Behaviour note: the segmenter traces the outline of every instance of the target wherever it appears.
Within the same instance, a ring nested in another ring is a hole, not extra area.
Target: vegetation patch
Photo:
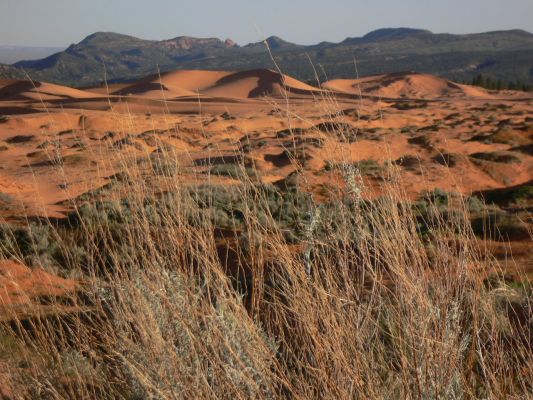
[[[415,144],[421,146],[425,148],[430,148],[432,147],[432,143],[430,138],[426,135],[422,135],[411,138],[409,138],[408,141],[409,144]]]
[[[409,110],[416,109],[425,108],[429,105],[427,101],[419,100],[415,100],[413,101],[407,101],[397,102],[391,105],[392,108],[394,108],[398,110]]]
[[[20,144],[29,142],[33,140],[35,136],[33,135],[16,135],[5,140],[6,143],[11,144]]]
[[[441,165],[449,167],[454,167],[457,165],[459,158],[456,154],[446,153],[439,153],[439,154],[434,157],[433,156],[433,161]]]
[[[513,164],[521,162],[520,158],[513,154],[508,152],[480,152],[476,153],[470,154],[470,157],[479,160],[494,162],[498,163]]]
[[[503,241],[526,240],[530,240],[530,232],[533,226],[533,219],[526,213],[511,213],[500,210],[488,212],[472,218],[472,227],[475,234],[481,237],[485,237],[490,239]]]
[[[214,175],[221,176],[229,177],[233,179],[241,179],[246,177],[253,178],[259,177],[257,170],[251,167],[247,167],[237,164],[216,164],[210,168],[209,172]]]
[[[380,177],[383,175],[385,168],[384,166],[374,159],[365,159],[356,162],[350,163],[343,163],[328,161],[324,167],[324,171],[340,170],[344,170],[351,167],[355,168],[360,174],[365,176]]]
[[[405,155],[394,161],[394,164],[411,170],[419,170],[421,167],[421,162],[419,158],[415,156],[409,155]]]
[[[533,182],[530,182],[510,188],[490,190],[488,191],[479,192],[475,195],[483,199],[488,203],[494,203],[503,206],[518,205],[529,206],[533,205]]]

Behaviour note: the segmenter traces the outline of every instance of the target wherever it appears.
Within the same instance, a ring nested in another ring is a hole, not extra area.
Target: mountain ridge
[[[264,42],[266,42],[279,67],[286,73],[302,80],[314,79],[314,72],[310,62],[321,66],[330,78],[348,78],[354,76],[354,58],[361,75],[366,75],[411,70],[432,74],[455,80],[470,80],[480,73],[495,79],[511,79],[533,84],[533,34],[519,29],[460,35],[433,32],[424,29],[404,28],[384,28],[372,31],[360,37],[350,37],[338,43],[322,42],[309,46],[292,43],[274,35],[262,41],[240,46],[231,39],[201,38],[182,36],[164,40],[148,40],[112,32],[96,32],[64,50],[43,59],[17,62],[11,67],[24,69],[35,79],[76,86],[84,86],[100,83],[105,75],[111,82],[128,81],[156,72],[178,69],[243,70],[274,67]]]

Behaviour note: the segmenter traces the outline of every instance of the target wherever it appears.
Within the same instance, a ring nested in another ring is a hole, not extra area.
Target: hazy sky
[[[369,31],[383,27],[412,27],[429,29],[435,32],[466,33],[515,28],[525,29],[533,33],[533,0],[299,0],[153,0],[149,1],[133,0],[0,0],[0,45],[65,46],[75,42],[96,31],[112,31],[149,39],[166,39],[184,35],[207,37],[231,38],[240,44],[256,41],[275,34],[294,43],[310,44],[324,40],[339,41],[347,37],[361,36]]]

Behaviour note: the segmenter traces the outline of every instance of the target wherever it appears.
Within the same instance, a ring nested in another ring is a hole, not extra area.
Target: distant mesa
[[[363,39],[368,40],[388,39],[393,38],[402,38],[408,36],[420,34],[432,34],[432,32],[428,30],[408,28],[402,28],[385,28],[372,31],[363,36]]]
[[[178,49],[189,50],[193,48],[214,47],[221,47],[228,48],[238,46],[235,42],[230,39],[226,39],[226,41],[223,41],[217,38],[196,38],[188,36],[182,36],[171,39],[158,42],[162,47]]]
[[[77,44],[78,46],[89,45],[101,45],[110,44],[118,42],[123,43],[145,41],[142,39],[138,38],[128,35],[112,32],[96,32],[86,37]]]

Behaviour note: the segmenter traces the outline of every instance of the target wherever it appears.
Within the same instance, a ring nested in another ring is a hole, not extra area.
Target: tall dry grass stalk
[[[327,203],[317,203],[297,187],[282,194],[252,178],[241,165],[238,184],[228,188],[182,184],[180,156],[163,148],[145,169],[133,157],[124,157],[121,178],[113,187],[74,204],[74,211],[66,221],[44,223],[64,272],[80,277],[83,283],[80,293],[56,303],[57,313],[22,318],[2,323],[0,349],[14,398],[36,399],[237,399],[524,399],[532,396],[531,289],[514,288],[499,280],[487,280],[488,272],[497,267],[482,253],[470,228],[468,212],[461,198],[452,214],[429,202],[423,220],[405,200],[399,175],[391,166],[383,197],[371,202],[363,199],[365,190],[358,170],[347,163],[337,166],[346,186],[335,191]],[[222,216],[220,194],[230,189],[238,210]],[[15,237],[3,246],[4,257],[23,259]],[[283,212],[296,216],[285,227],[280,221],[279,203],[284,202]],[[32,259],[38,266],[49,263],[36,248]],[[79,308],[77,312],[62,313],[65,304]]]

